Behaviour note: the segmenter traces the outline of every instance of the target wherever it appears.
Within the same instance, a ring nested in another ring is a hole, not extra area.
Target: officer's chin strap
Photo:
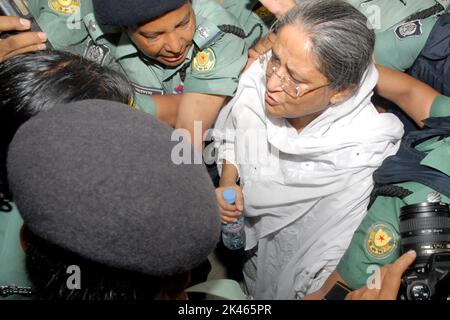
[[[5,285],[0,285],[0,296],[5,298],[10,296],[13,295],[19,295],[27,297],[31,297],[32,295],[32,289],[29,287],[21,287],[14,285],[9,285],[3,286]]]

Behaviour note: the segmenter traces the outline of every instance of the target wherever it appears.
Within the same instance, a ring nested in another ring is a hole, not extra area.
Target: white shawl
[[[245,209],[247,250],[256,246],[261,239],[273,236],[302,218],[307,225],[301,231],[300,239],[294,254],[287,260],[283,256],[284,266],[280,274],[264,274],[264,264],[258,262],[258,277],[276,278],[277,284],[269,289],[259,286],[260,298],[276,298],[287,299],[306,294],[311,286],[313,277],[322,269],[330,264],[336,264],[350,242],[353,233],[365,215],[370,193],[373,187],[372,174],[381,164],[384,159],[397,151],[404,130],[401,123],[393,114],[379,114],[371,103],[370,99],[378,78],[377,70],[372,64],[367,71],[358,91],[347,101],[329,108],[313,121],[299,135],[284,118],[273,118],[265,112],[264,96],[265,90],[265,66],[257,61],[242,75],[236,95],[221,112],[216,123],[216,140],[222,141],[219,150],[219,171],[223,159],[236,164],[239,171],[243,188]]]

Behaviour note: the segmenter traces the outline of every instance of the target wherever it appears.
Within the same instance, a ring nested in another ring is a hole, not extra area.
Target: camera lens
[[[412,250],[416,250],[417,256],[414,267],[424,267],[432,254],[446,252],[450,252],[450,212],[448,204],[438,203],[431,203],[430,202],[405,206],[400,209],[400,222],[401,246],[403,253]]]

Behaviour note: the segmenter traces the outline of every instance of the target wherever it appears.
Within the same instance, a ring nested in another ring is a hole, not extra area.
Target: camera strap
[[[429,118],[424,121],[426,128],[421,130],[411,132],[404,138],[396,155],[388,157],[380,168],[373,175],[375,183],[380,185],[393,184],[409,181],[417,182],[427,186],[444,195],[450,198],[450,178],[442,172],[421,164],[421,162],[427,154],[423,152],[418,151],[415,147],[419,144],[429,139],[437,137],[442,139],[450,136],[450,117],[441,117],[439,118]]]

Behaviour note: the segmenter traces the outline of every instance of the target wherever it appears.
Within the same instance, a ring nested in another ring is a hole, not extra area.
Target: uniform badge
[[[93,61],[101,65],[103,65],[105,59],[108,54],[109,54],[110,50],[106,45],[96,45],[92,39],[88,42],[88,43],[85,51],[83,57],[91,61]]]
[[[202,25],[199,25],[197,29],[198,34],[203,38],[207,38],[209,36],[209,32],[208,28]]]
[[[63,15],[70,16],[74,14],[79,10],[80,6],[80,0],[49,0],[48,3],[49,8],[53,10],[55,12]]]
[[[214,52],[211,48],[207,48],[207,49],[197,53],[192,63],[192,70],[195,71],[203,72],[211,70],[215,66],[216,58]]]
[[[414,21],[408,22],[401,25],[396,28],[395,31],[396,36],[400,39],[404,39],[410,37],[420,36],[422,33],[422,24],[420,20],[416,20]]]
[[[274,16],[265,6],[261,6],[255,10],[255,14],[260,18],[264,20],[264,19],[271,18]]]
[[[393,229],[389,226],[385,224],[379,223],[381,224],[373,224],[368,231],[365,244],[366,250],[373,257],[378,259],[382,259],[388,257],[394,250],[397,246],[397,236]]]
[[[173,94],[179,94],[183,93],[184,89],[184,83],[182,82],[173,90]]]

